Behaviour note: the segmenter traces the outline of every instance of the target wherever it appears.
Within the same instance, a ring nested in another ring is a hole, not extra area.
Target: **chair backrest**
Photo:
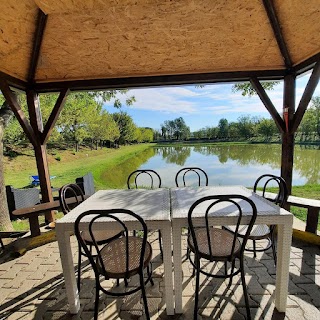
[[[95,193],[94,182],[93,176],[91,172],[90,172],[85,175],[76,179],[76,184],[78,184],[82,190],[84,194],[90,196],[94,194]]]
[[[196,257],[199,257],[198,240],[195,231],[199,226],[206,228],[206,239],[201,239],[202,244],[206,244],[209,249],[209,260],[214,261],[213,251],[213,246],[217,246],[218,249],[224,246],[223,239],[221,239],[212,245],[210,229],[214,224],[210,221],[210,215],[220,215],[224,212],[232,212],[232,214],[235,218],[235,229],[233,236],[232,248],[229,255],[230,257],[234,254],[235,246],[237,241],[237,234],[241,227],[241,225],[247,225],[246,234],[242,235],[243,239],[240,250],[241,254],[244,252],[247,241],[257,216],[257,210],[253,201],[245,196],[239,195],[213,195],[204,197],[194,202],[190,208],[188,214],[188,223],[193,242],[195,249],[195,253]],[[197,221],[194,225],[194,215]],[[244,217],[247,221],[243,221]]]
[[[271,174],[264,174],[259,177],[255,182],[253,190],[255,193],[259,187],[262,188],[262,196],[266,198],[266,189],[269,187],[276,187],[278,190],[276,197],[273,199],[269,199],[269,200],[282,207],[287,200],[288,196],[288,191],[287,186],[285,181],[282,177],[273,175]]]
[[[13,187],[9,185],[7,186],[6,187],[6,193],[8,205],[8,207],[10,214],[15,210],[18,209],[32,206],[40,203],[40,190],[36,188],[18,189],[13,188]],[[13,217],[16,218],[18,217]]]
[[[188,181],[189,179],[189,182],[192,177],[196,177],[199,186],[203,185],[204,186],[208,186],[208,177],[205,171],[202,169],[198,167],[187,167],[180,169],[177,173],[175,177],[175,182],[177,187],[185,187],[187,186],[186,181],[186,176],[188,176]]]
[[[66,214],[72,210],[75,207],[85,200],[84,195],[80,187],[76,184],[67,184],[63,186],[62,186],[59,191],[59,199],[61,208],[64,214]]]
[[[119,231],[123,231],[123,235],[121,238],[122,248],[120,244],[117,248],[122,252],[123,247],[126,253],[124,257],[126,261],[120,265],[126,265],[126,269],[124,272],[126,278],[129,278],[128,267],[129,269],[129,261],[133,258],[139,263],[138,268],[142,274],[144,266],[144,259],[147,241],[147,227],[143,219],[132,211],[125,209],[109,209],[107,210],[91,210],[83,213],[78,216],[75,222],[75,236],[89,259],[97,278],[101,274],[106,275],[105,264],[103,263],[103,259],[101,255],[101,250],[103,250],[103,246],[99,246],[99,242],[96,238],[98,233],[94,232],[96,224],[99,224],[99,221],[108,219],[117,223],[118,224],[112,228],[115,229],[119,225]],[[137,230],[141,230],[143,231],[142,235],[138,237],[141,241],[141,252],[132,252],[135,256],[131,258],[129,248],[130,238],[136,238],[129,233],[129,229],[127,226],[126,221],[134,222],[137,226]],[[93,254],[88,245],[81,235],[82,231],[87,231],[91,238],[90,241],[94,245],[96,253]],[[110,252],[110,257],[107,259],[111,259],[115,256],[119,257],[120,256]],[[81,225],[85,220],[86,226]],[[109,262],[117,264],[117,260],[113,262]]]
[[[128,189],[129,189],[135,188],[136,190],[139,186],[141,187],[145,187],[153,189],[156,188],[161,188],[161,178],[159,174],[155,171],[150,169],[140,169],[132,172],[128,177],[127,181],[127,185]],[[147,180],[150,182],[149,185],[145,183],[145,179],[143,184],[141,184],[141,178],[143,177],[147,177]],[[140,184],[137,183],[140,178]]]

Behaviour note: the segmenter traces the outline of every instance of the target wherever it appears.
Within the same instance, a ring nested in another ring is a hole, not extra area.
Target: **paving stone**
[[[4,273],[0,275],[0,279],[12,279],[16,278],[23,268],[25,268],[25,265],[21,264],[13,264]]]
[[[21,319],[25,320],[34,319],[57,319],[62,320],[73,319],[92,319],[93,315],[95,290],[92,269],[84,264],[81,277],[82,285],[80,293],[81,306],[78,315],[71,315],[68,311],[68,307],[57,243],[54,242],[28,252],[24,256],[5,262],[0,259],[0,319],[4,315],[10,320]],[[249,294],[252,318],[274,320],[319,319],[320,299],[320,261],[319,248],[294,241],[291,252],[289,292],[286,314],[280,313],[275,309],[274,303],[275,281],[275,270],[272,257],[269,251],[258,254],[257,259],[253,258],[253,253],[245,253],[246,281]],[[228,280],[209,279],[205,276],[201,275],[199,302],[200,306],[198,319],[245,319],[246,313],[243,292],[239,276],[235,276],[231,288],[227,290]],[[148,304],[152,320],[159,319],[193,319],[194,294],[195,290],[195,279],[192,275],[192,267],[189,261],[182,262],[183,278],[183,315],[167,316],[164,301],[163,265],[159,255],[159,245],[156,231],[149,236],[156,254],[153,263],[155,287],[147,285]],[[100,293],[99,312],[99,319],[134,319],[141,320],[145,319],[143,304],[139,292],[126,300],[122,298],[110,298]],[[221,273],[225,270],[223,264],[204,263],[203,267],[207,270]],[[77,241],[72,236],[72,244],[75,267],[77,264]],[[119,291],[124,289],[123,282],[118,289],[115,285],[115,281],[108,281],[106,286]],[[130,288],[137,279],[133,278],[129,285]],[[186,246],[186,237],[183,237],[183,245]]]
[[[318,285],[312,284],[299,284],[296,286],[301,287],[308,293],[308,294],[311,299],[312,303],[314,306],[319,308],[320,306],[320,289]]]
[[[299,305],[299,308],[288,308],[286,312],[286,318],[290,320],[302,319],[311,320],[316,320],[320,319],[320,310],[312,304],[311,298],[307,295],[295,296],[290,297]]]

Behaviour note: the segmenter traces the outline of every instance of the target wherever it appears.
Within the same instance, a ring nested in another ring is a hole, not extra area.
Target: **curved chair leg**
[[[150,320],[150,318],[148,306],[147,301],[145,288],[144,281],[143,273],[139,273],[140,283],[142,295],[145,309],[145,316],[147,320]]]
[[[163,255],[162,242],[161,232],[159,229],[158,234],[158,236],[160,249],[161,259],[163,259]]]
[[[235,264],[235,260],[233,260],[232,263],[231,270],[231,274],[235,273],[234,272]],[[233,277],[232,275],[229,279],[228,290],[232,284],[233,278]]]
[[[198,309],[199,295],[200,278],[200,273],[199,269],[200,267],[197,263],[198,267],[196,270],[196,281],[195,296],[194,313],[194,320],[197,320]]]
[[[95,298],[94,315],[94,320],[98,320],[99,304],[99,283],[100,282],[96,281],[96,291]]]
[[[276,251],[275,238],[274,231],[272,231],[271,234],[271,244],[273,255],[275,266],[277,265],[277,255]]]
[[[244,266],[243,257],[240,258],[241,280],[243,288],[244,295],[246,307],[247,315],[247,319],[250,320],[251,320],[251,315],[249,301],[246,284],[245,279]]]
[[[151,273],[150,267],[148,264],[147,268],[147,272],[148,278],[150,276],[150,282],[152,286],[154,286],[154,282],[152,278]]]
[[[253,241],[253,248],[254,256],[256,259],[257,254],[256,253],[256,241],[255,240],[251,240]]]

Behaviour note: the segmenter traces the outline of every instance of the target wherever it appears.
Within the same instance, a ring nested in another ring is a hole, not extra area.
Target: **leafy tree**
[[[239,136],[238,123],[236,122],[232,122],[230,123],[229,124],[228,133],[230,138],[235,140],[239,138]]]
[[[268,139],[269,139],[275,134],[278,132],[277,128],[273,119],[262,119],[258,122],[257,127],[257,131],[260,135],[264,136]]]
[[[163,122],[165,123],[161,125],[162,134],[167,137],[171,139],[175,138],[175,139],[179,140],[180,139],[186,139],[190,137],[190,129],[186,124],[183,118],[181,117],[180,117],[173,120],[167,120]]]
[[[96,144],[96,148],[97,150],[99,141],[108,140],[113,142],[119,138],[120,134],[119,129],[111,114],[110,114],[104,110],[100,112],[97,110],[96,114],[92,114],[89,120],[88,125],[88,130],[89,134],[92,139]]]
[[[0,183],[0,230],[8,231],[13,230],[13,227],[10,218],[7,203],[5,188],[5,183],[3,178],[4,174],[3,161],[3,137],[5,128],[13,114],[8,104],[4,100],[0,95],[0,99],[2,106],[0,109],[0,178],[1,176]]]
[[[153,141],[154,133],[153,129],[146,127],[142,128],[139,128],[141,133],[141,141],[146,142],[151,142]]]
[[[250,82],[246,82],[242,83],[237,83],[232,86],[232,92],[242,92],[240,93],[244,96],[253,96],[257,94],[253,87],[252,87]],[[273,90],[275,86],[279,84],[281,82],[279,81],[268,81],[266,82],[261,82],[262,87],[266,90]]]
[[[97,113],[101,110],[101,105],[90,95],[84,92],[78,93],[71,93],[68,97],[65,105],[57,122],[58,129],[61,133],[65,140],[70,140],[75,142],[76,146],[76,151],[78,151],[79,145],[84,139],[90,137],[89,134],[88,127],[91,117],[96,117]]]
[[[238,131],[240,136],[244,138],[249,138],[253,136],[254,134],[254,124],[250,117],[251,116],[242,116],[238,118]]]
[[[227,138],[228,136],[228,123],[227,119],[223,118],[221,119],[220,120],[218,125],[219,131],[219,133],[218,134],[220,138]]]
[[[124,112],[118,112],[120,113],[115,113],[113,114],[113,118],[117,124],[120,132],[119,143],[120,144],[124,144],[128,142],[131,142],[135,140],[136,128],[136,126],[133,121],[131,117],[131,116]]]

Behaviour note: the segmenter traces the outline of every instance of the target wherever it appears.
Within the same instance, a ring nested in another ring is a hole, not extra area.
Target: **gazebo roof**
[[[289,72],[299,74],[311,68],[320,57],[320,5],[319,0],[302,1],[298,0],[174,0],[86,0],[82,1],[68,0],[8,0],[0,2],[0,76],[7,78],[11,83],[23,88],[32,85],[38,91],[51,91],[67,86],[74,89],[126,86],[135,86],[164,84],[244,80],[256,75],[260,79],[279,79]]]

